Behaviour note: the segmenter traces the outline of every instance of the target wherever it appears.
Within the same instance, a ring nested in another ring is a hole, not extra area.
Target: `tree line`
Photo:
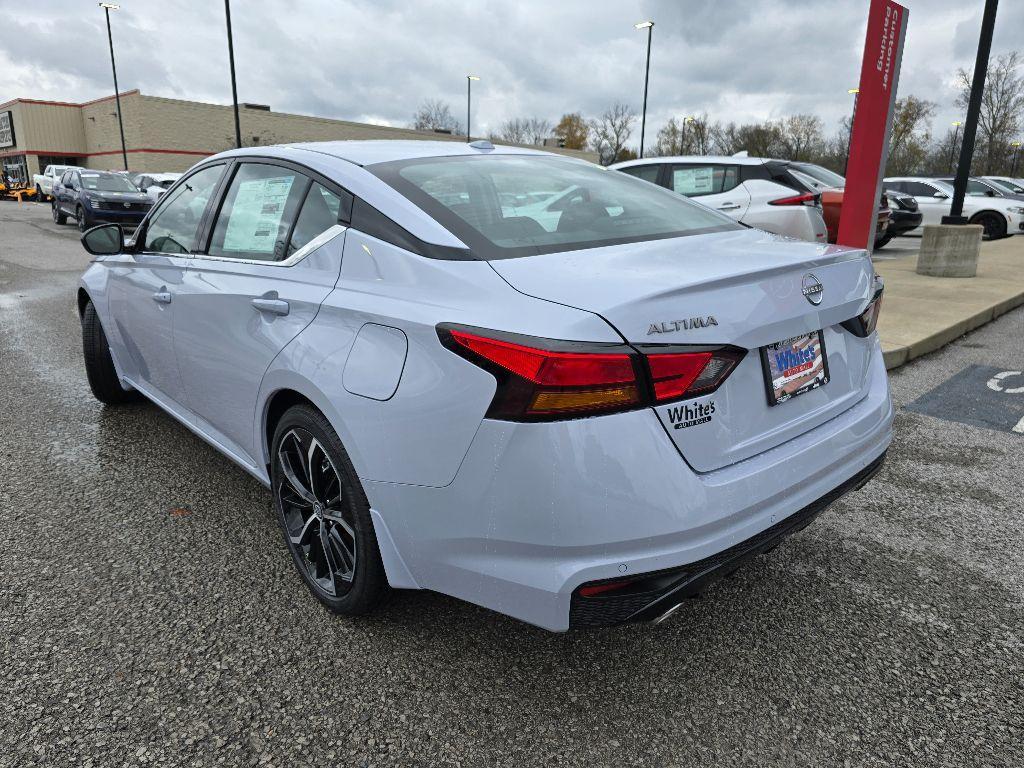
[[[645,147],[644,156],[730,154],[745,151],[754,156],[814,162],[844,174],[853,117],[845,117],[831,135],[820,118],[812,114],[796,114],[780,119],[749,123],[714,120],[704,113],[670,120],[657,132],[653,144]],[[533,116],[507,119],[487,138],[507,143],[537,145],[555,137],[561,147],[595,151],[604,165],[637,157],[631,141],[640,116],[627,103],[615,103],[598,116],[589,119],[579,112],[565,113],[557,123]],[[1015,161],[1012,143],[1024,134],[1024,56],[1015,51],[995,58],[988,67],[971,173],[979,175],[1008,175]],[[963,132],[952,126],[933,134],[932,124],[938,104],[910,95],[897,99],[894,111],[886,175],[941,175],[954,173]],[[421,130],[438,130],[465,136],[465,130],[442,100],[427,100],[419,107],[411,127]],[[969,98],[971,72],[958,69],[956,104],[965,114]],[[1024,157],[1017,160],[1017,175],[1024,175]]]

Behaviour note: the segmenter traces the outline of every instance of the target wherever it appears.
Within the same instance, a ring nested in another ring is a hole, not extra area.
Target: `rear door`
[[[667,183],[669,188],[706,206],[722,212],[737,220],[743,220],[750,204],[750,194],[740,180],[739,168],[735,165],[719,164],[684,163],[670,165]]]
[[[262,378],[274,357],[311,322],[339,277],[345,230],[351,211],[351,194],[290,164],[264,159],[238,163],[204,239],[209,245],[193,257],[178,292],[174,342],[189,407],[230,449],[250,459],[255,455],[253,441],[255,406]]]

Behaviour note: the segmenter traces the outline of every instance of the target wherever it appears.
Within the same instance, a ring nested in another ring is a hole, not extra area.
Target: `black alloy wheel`
[[[276,510],[285,540],[297,569],[313,595],[331,612],[352,616],[368,613],[384,601],[390,592],[365,491],[347,453],[332,425],[320,411],[306,403],[289,408],[276,424],[271,449],[271,484]]]
[[[982,213],[975,218],[971,223],[980,224],[983,228],[983,238],[987,240],[993,240],[1003,238],[1006,234],[1006,224],[1002,217],[994,213]]]
[[[52,203],[52,217],[55,224],[60,225],[64,225],[66,222],[66,215],[62,212],[56,199],[54,199]]]
[[[87,219],[86,213],[81,205],[76,207],[76,217],[77,227],[79,231],[84,233],[92,224]]]

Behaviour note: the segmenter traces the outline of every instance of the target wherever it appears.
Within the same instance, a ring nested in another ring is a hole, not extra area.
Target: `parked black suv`
[[[152,200],[120,173],[74,169],[68,169],[54,185],[53,192],[52,212],[54,223],[64,224],[69,216],[76,219],[79,230],[83,232],[99,222],[119,223],[134,228],[139,224],[152,206]]]

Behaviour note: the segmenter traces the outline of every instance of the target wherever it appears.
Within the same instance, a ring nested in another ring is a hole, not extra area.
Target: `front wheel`
[[[136,397],[134,390],[125,390],[122,386],[113,363],[108,342],[92,302],[88,301],[82,315],[82,329],[83,351],[87,378],[92,392],[98,401],[108,405],[115,405],[133,401]]]
[[[875,243],[875,249],[880,249],[887,245],[893,238],[893,235],[887,234]]]
[[[309,406],[294,406],[284,414],[276,427],[272,448],[271,479],[275,505],[285,540],[297,569],[313,595],[332,612],[350,616],[369,613],[387,596],[388,586],[365,494],[347,453],[332,426],[320,412]]]
[[[88,218],[82,206],[76,206],[76,221],[78,230],[83,233],[91,227],[92,223]]]
[[[52,203],[52,217],[55,224],[59,225],[63,225],[66,223],[67,217],[61,210],[59,204],[55,198]]]
[[[992,240],[999,239],[1006,236],[1006,222],[1001,215],[993,213],[982,213],[975,217],[971,223],[976,224],[980,224],[983,228],[983,238],[987,240]]]
[[[35,191],[36,202],[44,202],[46,198],[40,186],[36,184]]]

